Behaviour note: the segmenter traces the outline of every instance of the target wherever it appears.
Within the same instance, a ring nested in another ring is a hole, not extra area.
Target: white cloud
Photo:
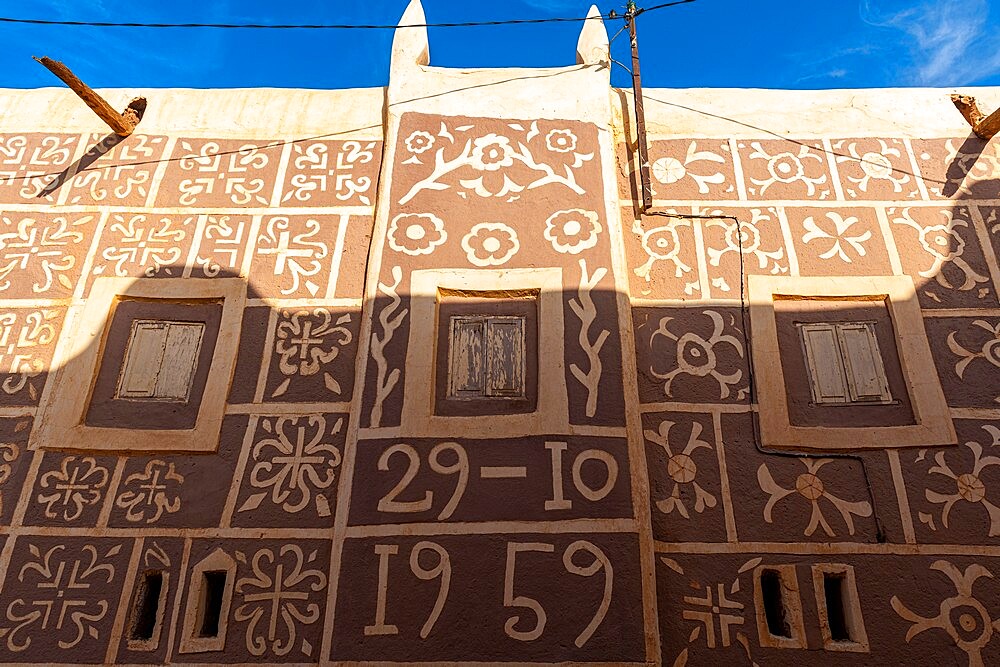
[[[897,30],[903,33],[901,47],[910,51],[912,62],[906,74],[906,83],[930,86],[957,86],[969,84],[1000,73],[1000,34],[989,22],[989,0],[923,0],[901,8],[899,0],[860,0],[860,18],[871,26]]]

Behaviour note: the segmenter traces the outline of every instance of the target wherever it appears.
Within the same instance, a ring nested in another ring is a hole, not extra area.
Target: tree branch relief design
[[[570,364],[570,370],[576,380],[586,388],[588,396],[586,406],[586,417],[592,417],[596,414],[599,385],[603,368],[599,354],[611,332],[603,329],[594,341],[590,341],[590,329],[596,319],[597,312],[591,296],[591,291],[607,275],[607,269],[603,267],[597,269],[593,274],[589,275],[585,259],[580,259],[581,277],[577,297],[569,301],[569,306],[581,323],[578,341],[588,358],[589,369],[585,373],[577,363]]]
[[[370,427],[377,428],[381,425],[384,403],[395,387],[401,374],[401,369],[395,368],[390,373],[384,351],[396,331],[401,325],[408,313],[408,307],[396,312],[402,302],[396,291],[402,281],[402,268],[394,265],[391,270],[393,280],[392,284],[378,283],[379,291],[389,296],[390,302],[381,311],[378,318],[382,331],[381,339],[374,331],[371,338],[371,351],[377,367],[376,395],[370,415]]]

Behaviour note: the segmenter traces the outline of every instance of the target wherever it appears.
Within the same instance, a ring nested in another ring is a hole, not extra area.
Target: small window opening
[[[783,598],[781,574],[776,570],[762,570],[760,577],[761,591],[768,630],[774,637],[791,638],[791,629],[786,617],[785,607]]]
[[[823,573],[824,582],[825,602],[828,622],[832,641],[847,642],[853,641],[848,624],[844,593],[844,587],[845,577],[843,573]]]
[[[139,641],[152,640],[160,613],[161,593],[163,585],[163,573],[158,571],[151,571],[145,573],[137,591],[133,609],[133,621],[130,633],[130,638]]]
[[[199,632],[199,637],[216,637],[219,633],[221,612],[227,581],[227,573],[223,571],[208,571],[203,573],[202,606],[200,617]]]

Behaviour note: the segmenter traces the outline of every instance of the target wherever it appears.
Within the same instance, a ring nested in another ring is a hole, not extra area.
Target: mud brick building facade
[[[397,29],[387,90],[104,90],[115,106],[143,94],[149,105],[134,135],[119,141],[66,89],[0,92],[0,663],[173,664],[544,663],[703,665],[1000,665],[1000,147],[975,138],[942,90],[824,91],[648,90],[646,102],[654,208],[640,214],[633,104],[629,92],[610,88],[606,27],[597,18],[584,23],[574,66],[537,70],[453,70],[430,67],[425,29]],[[425,23],[415,1],[400,25]],[[1000,105],[1000,91],[979,90],[984,106]]]

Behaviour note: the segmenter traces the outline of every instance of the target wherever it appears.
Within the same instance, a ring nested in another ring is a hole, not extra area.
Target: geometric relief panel
[[[722,497],[718,455],[712,415],[691,413],[644,413],[642,417],[651,497],[653,532],[654,539],[670,542],[723,542],[727,539],[723,508],[728,499]]]
[[[339,215],[303,216],[263,216],[250,269],[250,296],[290,298],[321,298],[326,296],[340,224],[346,224],[345,218]]]
[[[25,308],[19,309],[0,310],[0,406],[32,406],[38,404],[46,380],[54,349],[66,311],[60,308],[44,308],[36,309]]]
[[[745,140],[738,143],[748,198],[760,200],[829,200],[835,198],[825,150],[820,141],[770,140],[749,141]]]
[[[273,339],[273,348],[268,352],[271,356],[263,394],[263,402],[301,403],[338,402],[350,400],[353,393],[357,344],[357,333],[360,323],[360,313],[355,310],[337,310],[325,308],[286,308],[278,310]]]
[[[114,134],[108,135],[91,134],[86,138],[90,147],[80,160],[81,165],[68,185],[69,193],[65,204],[82,205],[93,205],[144,206],[150,191],[153,175],[162,159],[166,145],[166,137],[133,134],[124,139]]]
[[[106,456],[96,457],[85,454],[46,452],[41,462],[24,519],[24,525],[64,526],[83,527],[96,525],[98,517],[105,502],[117,459]]]
[[[191,247],[198,225],[198,216],[154,213],[111,213],[106,222],[104,231],[97,245],[90,274],[88,289],[96,277],[181,277],[189,256]]]
[[[32,456],[27,450],[27,440],[31,430],[32,420],[29,416],[19,418],[0,419],[0,526],[9,526],[14,509],[18,502]]]
[[[251,245],[249,237],[252,224],[252,215],[209,214],[204,217],[204,226],[198,241],[191,272],[192,278],[234,277],[241,274],[245,254]]]
[[[1000,642],[995,640],[1000,608],[1000,586],[992,576],[1000,572],[1000,559],[959,557],[817,554],[813,556],[753,553],[718,555],[660,553],[656,557],[657,591],[663,665],[751,664],[784,667],[815,665],[846,667],[850,665],[912,665],[937,664],[978,666],[1000,664]],[[825,600],[814,586],[813,567],[818,564],[853,567],[860,615],[847,620],[867,637],[871,653],[860,654],[825,646],[819,619]],[[775,648],[771,637],[762,642],[758,627],[769,628],[755,601],[755,573],[761,568],[782,568],[784,606],[801,608],[803,622],[799,648]],[[795,577],[789,586],[784,577]]]
[[[850,458],[832,458],[772,455],[761,452],[754,443],[754,432],[748,414],[722,414],[722,431],[731,486],[742,491],[739,502],[733,504],[739,538],[744,541],[802,542],[876,542],[877,528],[869,485],[861,461]]]
[[[929,193],[934,198],[965,200],[970,199],[1000,199],[1000,149],[995,142],[988,142],[971,135],[968,139],[941,139],[913,140],[913,149]]]
[[[639,219],[634,216],[631,207],[622,209],[622,221],[623,237],[629,268],[630,290],[633,298],[649,298],[682,300],[702,297],[698,266],[698,253],[695,243],[694,220],[661,216],[644,216]],[[679,213],[678,209],[666,209],[668,213]]]
[[[832,145],[843,190],[848,200],[889,201],[903,201],[920,198],[920,193],[905,143],[901,139],[856,138],[833,140]]]
[[[953,407],[969,407],[996,408],[1000,405],[1000,317],[975,317],[951,318],[925,317],[924,323],[943,391],[949,405]]]
[[[690,403],[742,403],[748,401],[747,363],[739,308],[725,307],[651,308],[633,308],[640,400],[644,403],[675,401]]]
[[[96,538],[42,537],[22,535],[17,540],[1,593],[4,603],[0,609],[0,660],[9,662],[30,660],[43,663],[103,663],[133,542],[119,539]]]
[[[81,274],[83,264],[93,239],[98,217],[97,213],[52,214],[20,212],[0,213],[0,298],[39,298],[54,299],[70,297]]]
[[[375,185],[378,175],[381,156],[381,142],[352,140],[348,141],[293,141],[282,189],[281,206],[369,206],[373,204]]]
[[[208,653],[178,653],[175,648],[173,660],[180,663],[246,664],[279,662],[312,663],[318,660],[323,633],[331,541],[327,540],[228,540],[220,544],[218,540],[194,539],[188,563],[198,563],[220,548],[236,562],[235,578],[229,582],[232,592],[228,618],[220,619],[219,626],[226,629],[224,650]],[[187,609],[191,587],[186,585],[180,609]],[[175,643],[183,640],[179,626]]]
[[[638,545],[635,534],[520,534],[504,535],[461,535],[380,537],[345,540],[331,660],[451,661],[528,664],[533,662],[600,661],[615,664],[644,660],[643,623]]]
[[[922,307],[971,308],[984,308],[997,307],[998,301],[975,228],[975,224],[967,206],[948,207],[923,207],[889,208],[887,213],[905,273],[911,275],[915,282]]]
[[[4,134],[0,136],[0,203],[54,203],[57,193],[57,187],[64,182],[73,157],[77,150],[80,139],[80,135]]]
[[[336,493],[341,471],[343,447],[347,429],[347,416],[334,414],[312,414],[282,417],[262,416],[257,418],[252,438],[248,442],[247,459],[231,523],[240,527],[283,527],[328,528],[332,526],[336,505]]]
[[[918,541],[922,543],[983,544],[1000,544],[1000,422],[985,422],[974,420],[955,420],[959,446],[940,449],[903,450],[900,457]]]
[[[130,456],[125,462],[115,494],[108,525],[117,528],[189,528],[218,526],[225,504],[246,429],[248,417],[243,415],[229,415],[224,419],[217,453],[209,456],[176,455]]]
[[[718,200],[737,199],[733,162],[728,141],[716,139],[679,139],[652,142],[649,155],[652,192],[655,198],[670,200]]]
[[[801,276],[827,275],[837,276],[852,275],[892,275],[892,270],[886,246],[874,208],[840,208],[836,210],[813,208],[787,208],[786,212]]]
[[[275,178],[282,151],[282,145],[271,141],[255,141],[204,139],[178,139],[159,188],[154,205],[160,206],[221,207],[264,207],[269,206],[275,183]]]
[[[706,215],[729,215],[737,219],[723,218],[702,221],[710,284],[713,296],[719,298],[739,298],[742,277],[750,275],[788,275],[790,270],[789,249],[785,247],[784,227],[776,207],[747,209],[707,209],[701,212]]]

